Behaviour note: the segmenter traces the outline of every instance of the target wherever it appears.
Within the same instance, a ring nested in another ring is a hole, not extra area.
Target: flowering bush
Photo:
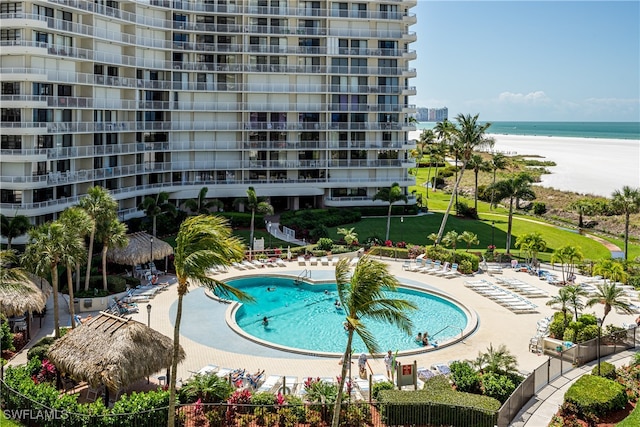
[[[487,250],[490,251],[494,251],[496,248],[496,246],[494,245],[488,245]]]
[[[36,374],[33,378],[34,383],[53,382],[56,377],[56,369],[54,365],[48,359],[44,359],[41,364],[41,368],[37,375]]]
[[[393,246],[393,242],[390,240],[386,240],[384,243],[386,247],[391,247]]]
[[[397,249],[398,248],[406,248],[407,245],[406,242],[402,241],[398,242],[396,244]]]

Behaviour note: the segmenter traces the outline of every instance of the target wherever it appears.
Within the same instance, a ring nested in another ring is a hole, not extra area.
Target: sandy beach
[[[512,155],[522,155],[541,156],[556,163],[556,166],[548,168],[551,174],[542,175],[540,185],[566,191],[610,197],[612,192],[625,186],[640,187],[640,140],[554,137],[491,134],[495,141],[494,150]],[[420,131],[410,132],[409,138],[419,139]]]

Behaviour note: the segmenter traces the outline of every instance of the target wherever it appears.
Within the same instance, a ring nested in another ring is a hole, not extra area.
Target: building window
[[[6,150],[20,150],[22,147],[22,135],[1,135],[1,149]]]
[[[20,109],[14,108],[2,108],[0,114],[2,123],[3,122],[20,122],[21,120],[21,113]]]
[[[37,148],[40,149],[53,148],[53,135],[38,135],[37,138]]]
[[[35,33],[35,41],[39,43],[48,43],[48,42],[50,38],[50,34],[48,33],[37,31]]]
[[[34,13],[42,17],[46,17],[51,18],[54,16],[54,12],[52,8],[42,6],[38,5],[34,5]]]
[[[20,83],[18,82],[2,82],[1,87],[1,93],[4,95],[16,95],[20,94]]]
[[[53,95],[53,85],[48,83],[33,83],[33,95],[49,96]]]
[[[0,13],[4,14],[21,12],[22,10],[22,3],[14,3],[16,2],[8,3],[4,3],[4,2],[0,4]]]
[[[22,190],[10,190],[2,189],[0,192],[0,203],[13,203],[18,204],[22,202]]]
[[[0,39],[4,41],[16,41],[21,39],[21,30],[17,29],[2,29],[0,32]]]
[[[34,109],[33,112],[33,121],[36,122],[53,122],[53,110],[49,109]]]
[[[72,86],[70,85],[58,85],[58,96],[72,96]]]

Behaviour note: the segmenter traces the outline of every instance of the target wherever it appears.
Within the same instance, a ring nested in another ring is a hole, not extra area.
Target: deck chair
[[[269,375],[262,384],[257,390],[257,392],[272,392],[272,391],[277,385],[281,383],[281,380],[282,376],[278,375]]]
[[[275,264],[280,267],[286,267],[287,265],[284,261],[284,260],[280,258],[276,258]]]
[[[322,257],[321,256],[320,261],[323,266],[329,266],[329,261],[328,257]]]
[[[298,265],[301,266],[307,266],[305,258],[301,256],[300,255],[297,259]]]

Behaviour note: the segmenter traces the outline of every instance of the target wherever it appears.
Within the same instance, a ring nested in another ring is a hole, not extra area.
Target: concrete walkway
[[[583,375],[590,374],[593,368],[598,364],[594,361],[590,363],[574,369],[561,376],[539,391],[537,395],[530,399],[520,412],[516,416],[510,425],[513,427],[539,427],[548,425],[552,418],[558,411],[564,400],[564,395],[572,384]],[[613,364],[617,367],[628,365],[635,352],[633,349],[616,354],[601,358],[601,362],[608,362]]]

